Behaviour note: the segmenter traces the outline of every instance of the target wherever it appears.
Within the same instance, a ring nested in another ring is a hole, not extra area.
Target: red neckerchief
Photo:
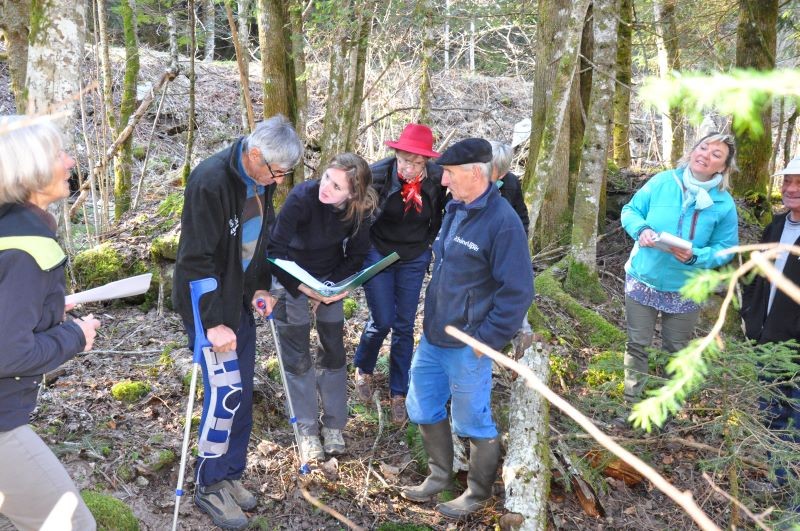
[[[404,204],[404,213],[407,213],[411,208],[413,206],[418,214],[422,212],[421,186],[424,178],[424,170],[415,178],[408,180],[398,172],[398,176],[402,184],[401,194]]]

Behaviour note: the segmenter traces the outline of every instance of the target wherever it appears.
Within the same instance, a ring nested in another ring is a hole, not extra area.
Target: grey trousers
[[[27,424],[6,432],[0,432],[0,510],[19,530],[37,530],[42,529],[57,530],[94,531],[96,527],[95,521],[74,483],[63,466],[44,442]]]
[[[301,435],[319,435],[320,403],[321,403],[323,426],[334,429],[344,429],[347,419],[347,379],[345,350],[343,343],[343,302],[339,301],[330,305],[320,304],[316,311],[316,327],[320,344],[313,361],[310,346],[310,335],[311,323],[308,297],[302,294],[296,298],[281,288],[276,294],[278,299],[274,312],[288,388],[286,392],[290,397]]]
[[[670,353],[679,351],[687,345],[692,335],[695,326],[699,318],[699,311],[681,314],[674,314],[662,312],[654,308],[640,304],[626,296],[625,303],[628,339],[624,359],[625,374],[624,379],[624,396],[626,401],[634,402],[639,400],[649,377],[648,355],[647,350],[652,344],[657,316],[661,313],[662,324],[661,328],[662,346],[663,350]]]

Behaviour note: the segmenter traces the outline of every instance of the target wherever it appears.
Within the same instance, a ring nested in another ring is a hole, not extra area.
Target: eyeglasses
[[[290,177],[294,172],[292,169],[284,171],[280,171],[276,172],[272,169],[270,164],[266,160],[262,158],[263,162],[267,167],[269,171],[272,178],[277,179],[286,177]]]

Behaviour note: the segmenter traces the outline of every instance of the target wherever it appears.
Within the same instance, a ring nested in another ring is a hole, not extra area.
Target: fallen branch
[[[324,504],[309,493],[307,489],[301,487],[300,489],[303,496],[309,503],[333,517],[352,530],[357,531],[366,531],[360,526],[359,526],[343,515],[334,509]]]
[[[452,326],[448,326],[444,329],[448,334],[463,342],[479,352],[488,356],[495,362],[504,367],[514,371],[524,378],[527,386],[543,395],[546,399],[572,419],[604,447],[629,464],[638,472],[651,481],[653,485],[672,499],[694,520],[701,529],[717,531],[722,531],[695,502],[691,491],[680,491],[650,466],[621,446],[603,432],[587,417],[541,382],[530,369],[471,337]]]

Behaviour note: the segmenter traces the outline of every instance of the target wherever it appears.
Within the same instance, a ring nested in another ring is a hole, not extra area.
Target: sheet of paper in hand
[[[378,262],[338,282],[334,283],[329,281],[321,282],[299,266],[293,261],[269,258],[268,261],[282,269],[324,297],[331,297],[360,286],[375,275],[399,259],[399,256],[395,251]]]
[[[654,239],[656,248],[669,252],[670,248],[675,247],[687,250],[692,248],[692,243],[689,241],[673,235],[667,232],[659,232]]]
[[[66,296],[65,301],[66,304],[76,304],[100,301],[120,298],[143,294],[150,288],[152,273],[148,273],[112,282],[102,286]]]

